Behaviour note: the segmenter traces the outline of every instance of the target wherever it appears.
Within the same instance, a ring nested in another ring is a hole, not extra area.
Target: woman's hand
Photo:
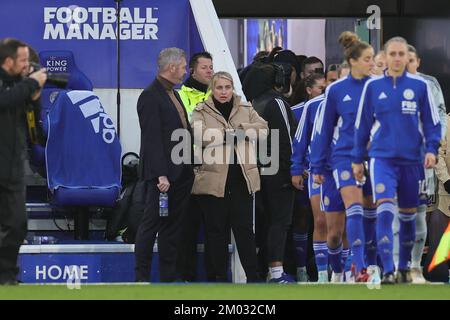
[[[325,181],[325,177],[323,175],[319,174],[314,174],[313,177],[313,181],[317,184],[321,185]]]
[[[436,156],[432,153],[426,153],[425,157],[424,166],[426,169],[433,168],[436,164]]]
[[[364,166],[361,162],[361,164],[357,164],[353,163],[352,166],[353,172],[355,179],[356,180],[361,183],[363,183],[365,178],[364,175]]]
[[[301,175],[295,175],[297,176],[292,176],[291,179],[292,184],[296,189],[300,190],[304,190],[304,184],[303,186],[304,181],[303,180],[303,176]]]

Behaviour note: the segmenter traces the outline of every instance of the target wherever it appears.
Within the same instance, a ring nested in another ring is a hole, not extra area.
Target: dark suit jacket
[[[152,84],[143,91],[138,99],[137,108],[141,131],[141,138],[139,178],[143,180],[149,180],[156,179],[160,176],[167,176],[170,182],[176,181],[183,171],[185,164],[176,164],[172,162],[171,157],[172,148],[181,142],[177,141],[171,141],[172,132],[177,129],[184,129],[178,112],[162,84],[156,78]],[[190,150],[189,159],[191,162],[192,150],[192,137],[190,125],[188,128],[187,135],[190,141],[184,140],[186,150]],[[182,106],[184,106],[177,92],[174,93],[176,97]],[[186,112],[183,107],[186,123],[189,124]]]

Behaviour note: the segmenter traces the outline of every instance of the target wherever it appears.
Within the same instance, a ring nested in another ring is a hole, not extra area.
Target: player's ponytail
[[[344,50],[345,59],[351,66],[350,59],[357,60],[362,54],[364,50],[371,47],[371,45],[364,41],[361,41],[358,35],[353,32],[345,31],[341,33],[338,39],[339,43],[343,46]]]

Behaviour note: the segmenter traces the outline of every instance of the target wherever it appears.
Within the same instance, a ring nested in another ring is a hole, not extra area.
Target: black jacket
[[[295,119],[290,108],[290,105],[282,95],[271,89],[253,99],[252,104],[254,108],[262,118],[267,121],[270,132],[268,139],[268,152],[271,157],[272,153],[271,147],[272,131],[274,129],[279,129],[279,175],[280,175],[290,182],[290,172],[292,149],[292,144],[295,134],[296,126]]]
[[[137,108],[141,131],[140,163],[139,172],[139,178],[142,180],[149,180],[156,179],[160,176],[167,176],[170,182],[176,181],[181,174],[186,165],[182,164],[176,164],[172,162],[171,157],[172,149],[181,141],[171,141],[172,132],[177,129],[184,129],[178,112],[162,84],[156,78],[152,84],[143,91],[138,99]],[[189,141],[183,140],[189,144],[184,147],[190,150],[189,161],[191,163],[193,154],[192,147],[192,136],[189,125],[186,133],[189,137]],[[184,105],[175,90],[175,95],[182,107]],[[189,123],[186,112],[183,108],[185,118],[188,125]]]
[[[273,66],[269,64],[255,62],[245,68],[248,70],[245,73],[245,78],[241,78],[242,85],[242,89],[248,101],[253,101],[257,97],[267,91],[273,89],[275,82],[275,70]]]
[[[24,184],[24,163],[26,156],[26,146],[27,128],[25,110],[33,110],[33,104],[31,97],[34,92],[39,89],[39,83],[33,79],[17,76],[13,77],[8,74],[0,67],[0,186],[6,188],[13,190],[20,190]]]

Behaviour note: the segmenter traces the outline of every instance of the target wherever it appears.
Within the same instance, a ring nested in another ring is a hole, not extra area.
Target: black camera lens
[[[48,72],[47,75],[47,79],[46,83],[50,84],[56,87],[61,88],[63,89],[67,87],[69,76],[69,74],[65,73],[54,73]],[[30,62],[30,74],[40,70],[43,67],[39,64],[34,62]]]
[[[30,74],[40,70],[42,68],[41,65],[35,62],[30,62]]]

